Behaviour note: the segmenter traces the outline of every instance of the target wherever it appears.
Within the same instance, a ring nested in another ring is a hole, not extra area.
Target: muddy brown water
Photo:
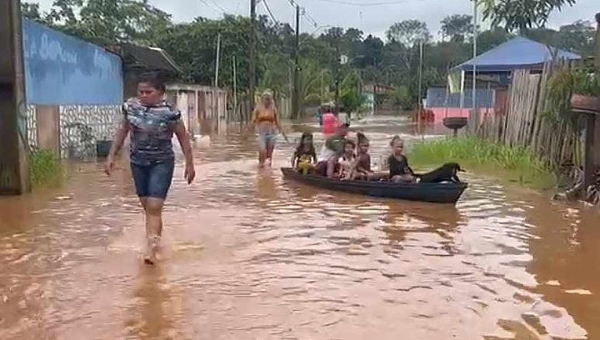
[[[598,212],[584,207],[549,202],[547,195],[502,185],[494,179],[471,173],[465,175],[471,185],[456,206],[386,200],[322,191],[283,180],[277,166],[288,165],[293,144],[279,143],[273,170],[257,170],[253,139],[247,146],[235,132],[215,138],[210,148],[195,150],[198,179],[189,187],[182,179],[182,164],[178,164],[172,191],[167,203],[161,265],[154,267],[143,266],[139,258],[144,236],[143,220],[125,162],[113,178],[104,177],[99,164],[72,165],[73,173],[65,187],[18,198],[0,198],[0,339],[366,339],[600,339],[600,225]],[[401,121],[376,119],[365,125],[376,155],[384,153],[391,134],[411,131]],[[406,135],[408,144],[416,138]]]

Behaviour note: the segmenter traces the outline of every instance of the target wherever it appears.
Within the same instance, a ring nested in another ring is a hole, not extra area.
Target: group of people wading
[[[172,140],[174,133],[181,146],[185,159],[184,177],[189,185],[195,179],[195,171],[191,143],[179,110],[165,101],[166,84],[154,75],[144,75],[138,85],[138,94],[136,98],[128,99],[122,106],[123,119],[116,133],[115,139],[105,165],[105,173],[110,176],[115,166],[115,158],[125,142],[126,137],[130,134],[130,166],[137,194],[145,213],[146,235],[147,241],[143,261],[148,264],[154,264],[157,260],[157,253],[163,229],[162,214],[164,203],[171,185],[174,171],[175,161]],[[377,175],[371,171],[370,157],[368,153],[369,140],[361,133],[357,141],[346,138],[350,126],[345,122],[341,122],[329,107],[324,107],[322,119],[323,130],[326,140],[318,159],[314,148],[311,133],[305,133],[302,137],[300,143],[293,156],[293,165],[303,172],[312,172],[342,179],[373,179]],[[250,129],[254,128],[258,133],[258,142],[259,148],[258,159],[260,168],[271,164],[277,137],[280,132],[287,141],[285,133],[282,128],[279,115],[271,91],[265,91],[254,110]],[[390,158],[390,178],[395,181],[413,181],[414,177],[402,152],[403,141],[396,135],[391,144],[394,151]]]

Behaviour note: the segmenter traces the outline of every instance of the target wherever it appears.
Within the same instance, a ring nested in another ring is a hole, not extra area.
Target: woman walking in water
[[[144,75],[138,86],[138,97],[130,99],[123,105],[124,118],[116,134],[115,141],[106,162],[105,171],[109,176],[114,170],[114,159],[123,145],[126,137],[130,132],[130,155],[131,169],[138,197],[145,212],[147,241],[144,262],[153,265],[156,261],[156,252],[163,230],[162,215],[163,205],[168,193],[173,177],[175,159],[172,142],[173,132],[177,136],[185,157],[185,178],[189,185],[194,180],[195,174],[191,145],[179,111],[164,101],[164,96],[166,89],[165,84],[156,77],[151,75]]]
[[[259,155],[259,166],[263,167],[266,161],[270,166],[276,141],[278,130],[287,141],[287,138],[280,124],[279,116],[273,100],[273,95],[271,91],[267,90],[261,95],[261,102],[257,104],[254,110],[252,122],[249,128],[257,127],[258,131]]]

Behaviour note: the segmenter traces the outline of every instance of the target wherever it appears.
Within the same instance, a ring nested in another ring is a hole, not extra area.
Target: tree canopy
[[[424,45],[423,89],[431,85],[443,85],[449,68],[472,58],[472,17],[468,15],[451,15],[441,21],[441,41],[435,41],[426,23],[416,20],[407,20],[392,24],[387,31],[385,40],[353,28],[332,27],[318,36],[302,33],[300,39],[302,100],[307,104],[333,99],[335,79],[338,74],[341,86],[340,96],[350,103],[355,100],[353,91],[359,91],[359,85],[370,82],[393,86],[397,90],[388,98],[396,105],[406,107],[417,101],[418,85],[419,43]],[[99,45],[106,45],[118,42],[130,42],[142,45],[159,47],[169,52],[184,71],[183,80],[203,84],[213,84],[217,35],[221,33],[221,65],[219,86],[232,88],[233,82],[233,63],[236,59],[238,91],[243,94],[249,85],[248,45],[250,18],[226,14],[222,19],[213,20],[200,17],[185,23],[174,23],[170,15],[150,5],[147,0],[56,0],[48,12],[41,12],[38,4],[22,2],[23,16]],[[555,30],[543,27],[551,10],[572,4],[574,0],[483,0],[484,12],[496,24],[492,29],[479,32],[478,43],[480,53],[488,50],[510,39],[516,30],[533,39],[585,55],[592,54],[594,29],[591,22],[578,21]],[[273,22],[266,16],[259,16],[257,26],[258,51],[257,66],[257,85],[261,88],[268,88],[286,97],[291,91],[295,34],[291,25]],[[351,62],[340,66],[340,55],[346,55]],[[532,4],[531,8],[523,9],[519,3]]]

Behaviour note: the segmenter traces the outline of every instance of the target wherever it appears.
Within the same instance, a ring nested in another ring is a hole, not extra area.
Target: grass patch
[[[511,182],[515,182],[532,188],[545,190],[554,188],[557,180],[552,170],[548,168],[541,159],[531,154],[527,149],[519,147],[511,147],[474,138],[448,138],[432,141],[421,142],[415,145],[410,154],[410,163],[420,167],[438,166],[446,162],[457,162],[468,170],[479,170]]]
[[[65,173],[63,165],[57,154],[51,151],[45,150],[37,150],[30,153],[30,177],[33,188],[52,187],[61,185],[64,179],[64,175]]]

